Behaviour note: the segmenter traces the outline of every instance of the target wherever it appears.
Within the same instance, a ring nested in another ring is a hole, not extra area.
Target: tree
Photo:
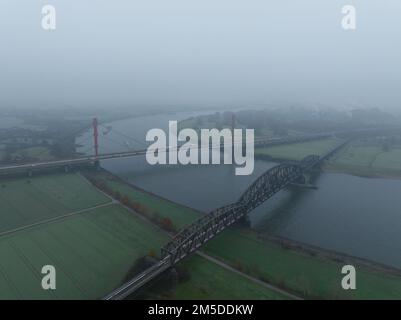
[[[130,198],[129,200],[128,196],[124,195],[121,199],[121,203],[124,205],[129,206],[130,202]]]
[[[166,217],[163,217],[161,221],[161,227],[165,230],[170,232],[174,232],[175,231],[175,227],[173,223],[170,218]]]
[[[131,208],[134,210],[139,212],[140,206],[140,204],[139,203],[134,201],[134,202],[131,203]]]

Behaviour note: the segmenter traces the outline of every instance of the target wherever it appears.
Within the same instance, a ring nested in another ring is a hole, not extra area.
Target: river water
[[[282,236],[290,239],[382,263],[394,267],[401,268],[401,180],[362,178],[346,174],[332,173],[321,173],[313,178],[313,182],[319,189],[307,189],[291,188],[279,193],[250,214],[251,227],[263,234]],[[220,206],[234,202],[259,175],[276,164],[264,161],[256,161],[254,173],[250,176],[235,176],[233,165],[211,165],[183,166],[179,165],[151,166],[146,163],[145,156],[135,158],[107,160],[102,162],[103,167],[136,185],[142,188],[177,202],[204,211],[209,211]],[[100,140],[100,153],[145,148],[144,140],[147,130],[154,128],[166,129],[170,120],[180,120],[199,113],[192,112],[148,117],[134,118],[114,122],[101,129]],[[89,150],[91,133],[87,132],[77,140],[82,144],[81,151]]]

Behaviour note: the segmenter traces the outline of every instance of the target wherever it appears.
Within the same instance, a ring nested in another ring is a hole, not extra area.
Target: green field
[[[134,187],[105,172],[98,172],[96,175],[96,179],[105,183],[114,190],[119,191],[122,196],[126,195],[131,199],[142,204],[153,213],[156,213],[161,216],[170,218],[174,223],[177,228],[182,228],[188,225],[198,218],[200,213],[197,211],[166,200]]]
[[[401,146],[395,146],[385,150],[382,145],[372,140],[364,141],[357,140],[351,142],[344,148],[338,152],[335,156],[331,158],[327,166],[329,168],[357,174],[378,175],[401,175]]]
[[[1,181],[1,225],[3,232],[20,227],[24,228],[5,233],[0,238],[0,299],[94,299],[101,298],[126,281],[138,259],[151,252],[157,254],[162,246],[168,241],[168,236],[144,219],[115,203],[94,188],[78,174],[61,174],[32,177],[28,179],[11,179]],[[233,272],[216,265],[203,258],[193,256],[184,265],[190,269],[191,279],[177,287],[177,298],[194,298],[198,297],[235,298],[247,297],[264,298],[280,298],[280,295]],[[119,186],[121,191],[128,193],[142,203],[146,203],[151,209],[180,218],[182,225],[199,214],[167,201],[158,199],[151,195],[113,180],[113,186]],[[41,288],[41,268],[45,265],[53,265],[56,269],[57,289],[46,291]],[[57,217],[61,219],[48,221],[48,219]],[[192,218],[183,215],[189,212]]]
[[[220,130],[224,128],[229,128],[230,130],[232,126],[231,122],[223,124],[219,121],[214,121],[209,118],[209,116],[196,116],[198,117],[193,117],[179,121],[178,126],[178,130],[186,129],[188,128],[193,129],[199,134],[200,134],[201,129],[212,129],[216,128]],[[266,126],[255,131],[255,137],[257,138],[262,137],[266,138],[267,137],[274,137],[274,131]],[[240,123],[236,122],[235,127],[237,129],[247,129],[247,127]],[[295,134],[299,134],[297,131]]]
[[[199,133],[201,129],[211,129],[216,128],[216,122],[212,121],[208,121],[202,117],[201,121],[197,120],[201,118],[194,117],[192,118],[191,118],[179,121],[178,126],[178,130],[182,130],[188,128],[193,129]]]
[[[0,181],[0,232],[21,227],[47,219],[54,218],[69,213],[109,202],[111,200],[89,185],[82,177],[77,174],[59,174],[57,175],[45,175],[28,178],[9,179]]]
[[[325,168],[344,172],[354,174],[377,176],[383,175],[388,176],[401,176],[401,146],[397,145],[391,146],[388,150],[383,148],[383,144],[372,138],[364,141],[358,140],[352,141],[326,162]],[[333,138],[302,143],[282,145],[264,148],[256,148],[255,153],[256,157],[277,160],[300,160],[306,156],[312,154],[320,155],[330,150],[338,144],[341,140]]]
[[[344,291],[341,287],[341,267],[347,263],[333,260],[319,254],[313,255],[303,252],[283,247],[275,243],[258,240],[254,232],[237,229],[231,229],[225,231],[206,245],[204,251],[252,275],[268,282],[310,298],[339,299],[401,299],[401,277],[389,275],[351,262],[357,269],[357,290]]]
[[[31,147],[23,149],[21,149],[17,151],[12,153],[11,156],[14,160],[16,158],[29,159],[31,161],[35,160],[36,161],[45,161],[54,160],[55,158],[51,153],[49,148],[48,147],[38,146],[34,146],[36,147]]]
[[[177,299],[181,300],[190,299],[262,299],[288,299],[286,296],[282,295],[249,280],[242,276],[231,271],[228,271],[224,268],[199,256],[195,255],[188,260],[182,262],[181,266],[190,271],[190,280],[180,283],[170,292],[157,296],[157,298]]]
[[[255,156],[266,157],[266,156],[273,159],[298,160],[301,160],[305,157],[312,154],[317,155],[321,155],[329,151],[341,142],[341,140],[333,138],[329,139],[310,141],[302,143],[279,145],[270,147],[266,147],[260,148],[255,149]]]
[[[151,250],[158,252],[158,248],[166,242],[167,237],[149,224],[118,205],[111,205],[51,223],[44,224],[0,237],[0,299],[69,299],[93,299],[102,297],[120,285],[137,259],[146,254]],[[56,268],[57,282],[57,289],[45,291],[41,287],[41,269],[43,265],[52,265]]]

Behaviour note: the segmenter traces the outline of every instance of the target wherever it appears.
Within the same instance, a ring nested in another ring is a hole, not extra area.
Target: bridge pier
[[[248,215],[245,215],[243,216],[237,220],[237,223],[241,226],[246,227],[250,227],[251,225]]]
[[[299,184],[306,184],[306,178],[304,174],[300,175],[294,182],[294,183]]]
[[[93,164],[95,168],[95,169],[99,170],[100,168],[100,161],[99,160],[95,160]]]

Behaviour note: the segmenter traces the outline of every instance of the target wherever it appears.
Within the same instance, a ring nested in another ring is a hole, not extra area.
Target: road
[[[140,150],[135,150],[131,151],[101,154],[97,156],[92,155],[69,159],[46,161],[0,167],[0,175],[11,174],[22,172],[31,172],[51,168],[63,168],[67,169],[75,166],[92,164],[103,160],[132,157],[144,155],[148,152],[152,152],[161,151],[158,149],[153,150],[149,149],[142,149]],[[259,147],[273,145],[299,142],[303,141],[307,141],[315,139],[320,139],[328,136],[331,134],[317,134],[315,135],[311,135],[292,138],[285,138],[281,139],[277,138],[261,138],[255,139],[254,144],[255,147]],[[225,144],[223,143],[217,146],[201,145],[192,145],[191,148],[200,148],[219,149],[223,147],[231,147],[233,143]],[[167,148],[163,150],[164,152],[177,151],[181,146],[171,148]],[[234,145],[242,145],[248,142],[242,142],[234,143]]]

